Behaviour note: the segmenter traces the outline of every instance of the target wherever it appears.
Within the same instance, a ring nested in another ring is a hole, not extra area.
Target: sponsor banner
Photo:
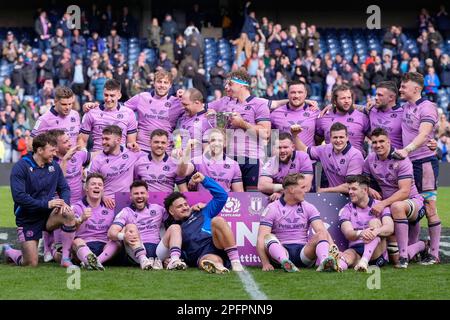
[[[249,266],[260,266],[260,261],[256,249],[256,245],[260,216],[269,202],[268,197],[262,193],[250,192],[230,192],[227,202],[220,215],[227,220],[234,234],[242,263]],[[311,203],[317,208],[321,215],[322,220],[335,242],[341,250],[345,250],[348,243],[340,231],[338,214],[340,209],[348,202],[348,198],[340,194],[330,193],[308,193],[304,199]],[[200,202],[207,203],[213,198],[208,192],[186,192],[185,195],[190,206]],[[130,203],[129,193],[115,193],[116,207],[116,214],[124,207],[128,206]],[[149,192],[149,202],[158,204],[163,206],[164,198],[169,194],[164,192]],[[312,236],[312,229],[310,233]]]

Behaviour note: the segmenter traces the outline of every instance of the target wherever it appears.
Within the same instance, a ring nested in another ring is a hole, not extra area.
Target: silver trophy
[[[233,113],[234,112],[217,112],[216,115],[215,123],[217,128],[221,129],[225,129],[229,127],[229,120]]]

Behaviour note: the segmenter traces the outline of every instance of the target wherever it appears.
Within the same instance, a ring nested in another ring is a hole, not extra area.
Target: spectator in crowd
[[[80,36],[80,32],[77,28],[73,30],[73,35],[71,39],[71,47],[74,58],[82,58],[84,53],[86,49],[86,42],[85,38],[81,35]]]
[[[171,40],[175,39],[175,37],[178,32],[178,27],[176,22],[172,19],[172,15],[168,14],[166,14],[164,22],[162,24],[162,32],[163,36],[172,38],[171,39]]]
[[[8,31],[7,34],[6,39],[3,41],[2,46],[2,55],[4,59],[10,63],[14,63],[14,62],[17,58],[19,54],[19,46],[17,40],[16,40],[12,31]]]
[[[437,67],[437,71],[441,86],[447,93],[450,97],[450,66],[449,55],[447,54],[443,54],[440,59],[440,62]]]
[[[172,40],[173,39],[167,36],[165,38],[164,36],[164,41],[162,45],[160,47],[160,51],[164,51],[167,53],[167,57],[171,62],[175,60],[174,53],[174,45]]]
[[[151,48],[158,49],[161,43],[161,28],[159,25],[158,19],[154,17],[151,21],[151,25],[147,28],[147,33],[148,47]]]
[[[431,22],[428,26],[428,34],[429,42],[430,52],[434,51],[434,50],[442,45],[443,41],[442,35],[441,35],[439,31],[435,30],[435,28]]]
[[[179,34],[176,38],[175,43],[173,46],[173,50],[170,52],[173,52],[173,58],[172,60],[177,67],[183,58],[185,53],[186,43],[185,39],[184,39],[183,35]]]
[[[39,48],[41,51],[45,51],[46,49],[50,48],[50,40],[51,36],[50,32],[51,24],[47,18],[47,16],[46,11],[42,10],[35,22],[34,28],[36,33],[38,37]]]
[[[110,34],[107,38],[107,46],[108,52],[110,55],[114,55],[116,53],[120,52],[121,41],[120,37],[117,33],[117,31],[114,27],[112,30],[111,28]]]
[[[99,37],[99,33],[95,31],[91,34],[93,35],[88,39],[87,44],[87,49],[93,52],[97,52],[100,54],[101,54],[105,51],[106,47],[106,45],[103,39]]]
[[[251,41],[254,41],[257,31],[258,28],[259,30],[259,24],[256,18],[255,11],[250,11],[249,8],[251,4],[250,0],[245,4],[244,13],[244,23],[242,29],[242,33],[246,33]]]
[[[211,89],[214,93],[214,90],[222,90],[222,89],[224,85],[224,81],[226,77],[226,72],[224,68],[223,67],[224,63],[222,60],[218,60],[215,66],[211,68],[210,73],[210,79]]]
[[[68,46],[66,39],[64,38],[63,29],[59,28],[56,30],[56,34],[51,40],[51,45],[53,61],[56,66],[59,62],[64,51]]]
[[[436,75],[434,67],[430,67],[427,74],[424,78],[424,82],[425,92],[429,100],[432,101],[436,102],[436,97],[438,92],[438,88],[440,85],[439,77]]]

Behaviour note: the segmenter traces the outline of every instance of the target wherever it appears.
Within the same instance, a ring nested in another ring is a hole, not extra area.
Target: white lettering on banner
[[[236,229],[233,229],[232,224],[232,222],[228,222],[229,225],[232,230],[236,230],[235,233],[236,245],[239,247],[245,246],[245,239],[246,239],[253,245],[251,246],[256,246],[259,226],[259,222],[252,222],[252,230],[249,230],[246,223],[244,222],[236,222]]]

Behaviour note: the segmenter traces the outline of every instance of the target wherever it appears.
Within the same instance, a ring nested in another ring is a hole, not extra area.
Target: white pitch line
[[[8,238],[8,234],[6,233],[0,233],[0,240],[7,240]]]
[[[449,256],[450,256],[450,251],[445,250],[441,249],[440,248],[440,253],[441,251],[444,255]]]
[[[257,284],[250,273],[246,270],[245,270],[241,272],[236,272],[244,286],[244,288],[253,300],[268,300],[268,298],[259,288]]]
[[[440,245],[442,247],[450,247],[450,242],[442,242],[441,240]]]

